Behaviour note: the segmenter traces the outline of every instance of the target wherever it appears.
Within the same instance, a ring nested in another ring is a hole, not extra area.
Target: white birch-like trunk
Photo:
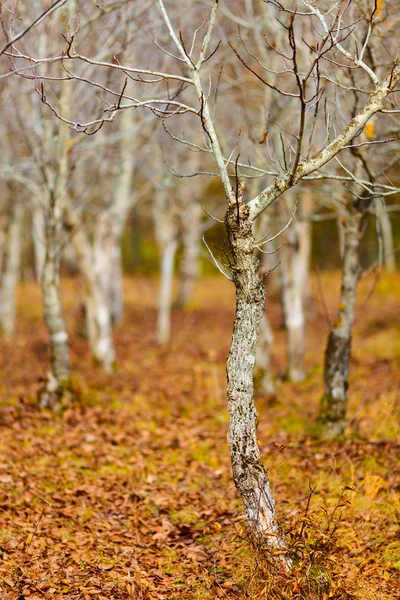
[[[177,247],[177,240],[175,228],[171,227],[170,237],[163,246],[161,260],[160,279],[159,302],[157,328],[157,339],[159,344],[164,345],[169,344],[171,337],[171,319],[172,297],[172,290],[175,258]]]
[[[60,265],[62,241],[62,227],[63,215],[67,202],[69,178],[69,148],[70,130],[67,124],[58,121],[58,136],[54,135],[53,127],[47,127],[44,141],[47,143],[47,158],[49,165],[43,164],[42,169],[46,174],[46,188],[49,188],[46,207],[45,221],[45,244],[46,250],[41,281],[41,285],[44,309],[44,319],[50,336],[51,361],[52,371],[44,381],[39,394],[39,401],[41,406],[57,410],[66,399],[65,391],[69,387],[70,375],[70,363],[67,328],[64,318],[60,289]],[[59,110],[65,117],[69,116],[72,100],[72,88],[70,82],[62,80],[60,87]],[[72,15],[75,7],[75,1],[71,0],[67,9],[62,13],[66,17]]]
[[[122,274],[122,262],[120,242],[120,234],[116,227],[114,211],[110,209],[102,212],[98,219],[94,236],[93,249],[93,260],[97,270],[100,284],[107,304],[110,317],[112,323],[121,323],[123,319],[123,297]]]
[[[396,262],[394,244],[392,226],[389,214],[387,213],[385,202],[383,198],[376,198],[375,205],[376,216],[379,221],[379,229],[382,237],[383,251],[383,263],[388,272],[392,272],[396,271]]]
[[[307,252],[299,247],[305,236],[301,236],[298,219],[296,215],[287,231],[286,238],[287,244],[280,252],[280,279],[282,304],[287,344],[288,377],[291,381],[298,382],[303,381],[305,377],[305,317],[304,304],[305,288],[307,281],[307,264],[304,259],[308,259]]]
[[[301,277],[303,292],[303,298],[304,312],[307,313],[307,306],[311,300],[310,279],[310,270],[312,246],[312,225],[311,216],[313,212],[314,204],[313,198],[311,192],[306,190],[301,193],[301,197],[299,211],[300,217],[297,223],[297,231],[299,242],[299,264],[301,271]]]
[[[318,419],[321,426],[323,438],[330,439],[342,436],[345,430],[346,420],[348,378],[351,347],[352,331],[355,315],[357,288],[361,271],[359,256],[360,242],[360,227],[362,216],[356,209],[349,208],[341,219],[343,228],[345,245],[344,253],[341,292],[337,319],[330,332],[325,353],[324,370],[324,393],[321,400],[319,415]]]
[[[84,286],[85,313],[87,332],[90,348],[95,361],[103,367],[105,371],[109,373],[113,372],[115,365],[115,351],[113,342],[111,318],[108,302],[102,283],[102,279],[99,272],[101,266],[93,257],[93,251],[87,235],[82,225],[69,215],[69,224],[75,223],[76,227],[72,237],[72,241],[75,251],[78,265]]]
[[[34,255],[35,275],[38,282],[42,280],[46,251],[45,228],[45,215],[43,207],[37,204],[34,208],[32,218],[32,235]]]
[[[52,374],[55,379],[55,391],[56,396],[62,395],[62,388],[68,383],[70,376],[70,366],[68,338],[63,312],[60,289],[59,273],[60,261],[61,231],[62,232],[61,218],[57,209],[57,202],[50,198],[50,208],[46,224],[46,252],[41,283],[44,308],[44,317],[50,336]],[[42,397],[41,404],[52,407],[53,398],[45,396],[46,400]]]
[[[159,251],[160,261],[160,275],[157,324],[157,340],[159,344],[164,345],[169,344],[171,337],[171,320],[173,279],[175,262],[175,257],[178,244],[178,238],[177,217],[176,213],[177,205],[171,202],[171,178],[166,178],[160,184],[156,194],[153,213],[156,239]]]
[[[274,550],[274,558],[278,560],[286,570],[291,566],[286,539],[280,528],[267,472],[263,466],[257,441],[257,413],[254,402],[253,375],[260,325],[264,311],[265,292],[258,274],[258,261],[254,254],[254,244],[248,206],[243,204],[242,189],[236,202],[229,205],[225,221],[233,263],[232,275],[236,290],[236,311],[231,345],[227,365],[227,388],[230,419],[229,437],[234,483],[243,501],[250,528],[258,545]]]
[[[98,265],[98,271],[113,323],[121,323],[123,319],[123,291],[122,274],[121,238],[129,213],[134,205],[135,197],[133,191],[133,183],[136,145],[134,131],[134,118],[133,111],[122,111],[121,120],[121,132],[131,132],[121,139],[119,149],[119,168],[114,180],[113,195],[112,201],[108,209],[99,217],[95,233],[94,244],[94,259]]]
[[[179,290],[176,305],[181,308],[185,308],[188,304],[192,296],[194,284],[199,274],[199,257],[201,233],[202,210],[200,204],[195,200],[190,200],[185,210],[183,222],[183,254],[180,269]]]
[[[5,251],[3,269],[0,281],[0,331],[6,335],[12,335],[15,330],[16,302],[16,288],[20,275],[21,250],[22,232],[23,210],[21,203],[12,197],[9,204],[9,217],[7,230],[4,242],[5,246]]]

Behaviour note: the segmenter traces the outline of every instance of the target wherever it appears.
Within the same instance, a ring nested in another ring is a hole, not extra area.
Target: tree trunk
[[[45,231],[45,216],[43,207],[39,205],[34,207],[32,219],[32,235],[35,265],[35,274],[37,282],[41,282],[42,278],[46,252]]]
[[[325,353],[324,370],[324,392],[321,402],[318,420],[322,429],[322,436],[327,439],[343,436],[346,424],[347,395],[349,366],[351,348],[352,328],[354,324],[357,287],[361,271],[359,258],[361,213],[350,207],[341,221],[344,237],[344,251],[342,281],[339,308],[336,322],[330,332]]]
[[[134,205],[135,199],[133,192],[133,182],[135,163],[136,137],[134,133],[135,123],[133,111],[122,111],[121,120],[121,131],[125,133],[120,142],[118,171],[114,179],[112,203],[99,217],[95,233],[93,258],[96,263],[103,290],[107,301],[112,323],[121,323],[123,319],[123,299],[121,237],[130,211]]]
[[[310,269],[312,246],[312,222],[310,217],[313,213],[314,203],[312,195],[308,189],[301,192],[300,208],[300,217],[297,222],[297,230],[299,242],[299,266],[302,272],[301,277],[303,293],[303,302],[306,315],[309,304],[313,301],[310,288]]]
[[[84,284],[85,312],[89,344],[95,361],[102,366],[107,373],[113,372],[115,365],[115,352],[112,335],[111,318],[106,293],[102,285],[102,279],[99,273],[102,266],[93,256],[93,252],[87,235],[81,223],[77,222],[72,238],[80,273]],[[69,225],[73,224],[71,215],[69,215]]]
[[[166,243],[162,251],[161,266],[161,276],[159,298],[159,306],[158,317],[157,334],[158,344],[165,345],[169,343],[171,335],[171,316],[172,294],[172,288],[174,269],[175,256],[177,248],[177,240],[175,231],[171,231],[171,237]]]
[[[70,362],[67,330],[63,312],[60,288],[60,265],[62,241],[62,231],[63,215],[67,202],[70,177],[69,149],[70,129],[66,123],[58,122],[54,129],[53,126],[45,128],[45,139],[47,143],[47,153],[40,170],[44,172],[44,187],[49,190],[46,207],[45,218],[45,241],[46,252],[44,260],[41,283],[44,308],[44,319],[47,326],[50,338],[51,359],[52,371],[44,381],[39,394],[40,405],[55,410],[67,401],[66,391],[69,386],[70,374]],[[59,111],[68,119],[72,103],[72,88],[69,81],[63,80],[60,87]],[[66,17],[71,17],[76,3],[72,0],[67,8],[61,14]]]
[[[120,241],[120,233],[117,229],[112,210],[106,210],[100,216],[96,228],[93,246],[93,258],[100,280],[112,323],[121,323],[123,319],[123,298],[122,275],[122,263]]]
[[[58,404],[69,381],[70,375],[70,366],[68,342],[68,336],[64,319],[61,298],[59,276],[60,252],[61,222],[54,209],[54,202],[52,201],[46,225],[46,251],[41,284],[44,307],[44,317],[50,336],[51,356],[52,374],[40,393],[40,402],[43,407],[58,408]]]
[[[250,528],[258,545],[282,551],[278,560],[286,569],[290,567],[291,562],[287,554],[288,548],[285,538],[280,529],[267,473],[262,463],[257,442],[257,414],[254,402],[253,375],[260,324],[264,311],[265,292],[258,274],[258,261],[254,254],[252,228],[248,218],[249,210],[242,200],[242,189],[236,203],[229,205],[225,221],[233,263],[233,279],[236,289],[236,312],[231,346],[227,363],[227,389],[230,418],[229,439],[234,483],[243,501]]]
[[[15,292],[20,274],[21,244],[23,212],[22,205],[15,198],[11,198],[9,205],[9,217],[5,242],[5,252],[3,270],[0,283],[0,331],[6,335],[12,335],[15,330],[15,316],[16,312],[15,297]]]
[[[381,233],[383,248],[383,263],[388,272],[392,272],[396,271],[396,262],[392,227],[390,217],[386,209],[384,198],[377,198],[375,202],[376,216],[379,221],[380,235]]]
[[[286,234],[287,244],[281,251],[280,279],[282,304],[287,343],[288,377],[291,381],[299,382],[304,380],[305,376],[305,325],[304,300],[307,270],[304,260],[307,256],[306,252],[299,246],[302,239],[299,229],[300,225],[295,215],[292,223],[289,227]]]
[[[256,391],[261,394],[270,395],[275,395],[275,387],[271,375],[271,351],[274,342],[274,338],[271,326],[266,314],[264,313],[260,326],[260,333],[256,353],[256,360],[254,374],[254,380]]]
[[[199,274],[199,255],[201,232],[201,220],[202,210],[200,204],[195,200],[190,200],[184,215],[183,224],[183,253],[180,271],[180,278],[178,295],[176,305],[181,308],[185,308],[189,302],[192,296],[194,284]]]
[[[153,213],[155,230],[155,234],[158,246],[160,258],[160,283],[158,309],[157,332],[157,340],[159,344],[164,345],[169,343],[171,335],[171,321],[172,291],[175,257],[178,244],[177,210],[178,204],[176,196],[172,198],[171,189],[171,176],[165,178],[161,181],[156,194]]]

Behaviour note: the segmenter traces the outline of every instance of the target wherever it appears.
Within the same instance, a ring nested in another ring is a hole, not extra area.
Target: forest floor
[[[126,280],[126,322],[115,331],[118,360],[117,374],[108,377],[92,364],[85,340],[75,335],[79,314],[77,281],[64,282],[63,292],[71,339],[73,383],[79,397],[62,415],[38,409],[35,399],[39,378],[47,373],[49,356],[38,287],[29,281],[19,286],[18,329],[13,340],[1,340],[0,473],[0,598],[6,600],[50,598],[84,599],[169,600],[268,598],[271,583],[260,556],[256,558],[246,535],[241,505],[232,483],[227,440],[228,418],[225,396],[225,362],[230,340],[234,303],[233,288],[218,276],[198,283],[195,301],[187,311],[173,311],[173,343],[167,348],[159,348],[154,342],[156,282],[142,277]],[[314,301],[309,308],[307,378],[301,385],[285,382],[285,350],[281,311],[275,294],[267,302],[276,340],[273,361],[277,396],[258,398],[260,448],[271,479],[283,526],[294,533],[304,526],[310,547],[316,539],[326,540],[338,516],[335,546],[328,548],[323,559],[332,572],[331,598],[389,600],[400,598],[400,441],[399,422],[400,390],[400,276],[383,276],[372,295],[372,277],[361,282],[351,364],[347,441],[343,443],[319,442],[311,436],[322,388],[322,360],[329,324],[335,317],[339,285],[338,274],[325,273],[313,281]],[[310,487],[315,488],[306,521],[304,517]],[[299,598],[297,584],[283,598]],[[327,290],[323,303],[318,290]],[[339,503],[329,527],[329,517]]]

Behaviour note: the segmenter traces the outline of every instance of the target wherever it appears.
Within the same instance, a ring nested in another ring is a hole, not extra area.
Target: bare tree
[[[260,325],[264,309],[264,289],[258,271],[258,261],[254,253],[255,249],[265,247],[269,239],[254,240],[252,223],[281,196],[303,180],[356,181],[374,194],[379,184],[359,179],[352,172],[341,174],[327,170],[326,166],[351,145],[373,116],[390,106],[400,74],[398,61],[383,60],[376,69],[364,59],[378,16],[376,2],[367,14],[360,12],[357,3],[338,4],[333,8],[322,1],[320,5],[302,0],[303,9],[299,12],[284,4],[269,1],[281,14],[288,39],[286,46],[270,49],[281,57],[282,64],[279,81],[272,84],[268,81],[269,69],[249,53],[245,59],[241,51],[232,45],[233,52],[249,74],[290,103],[294,121],[298,118],[296,132],[284,129],[281,137],[283,162],[272,159],[271,171],[243,161],[232,151],[225,154],[217,127],[219,113],[214,111],[215,96],[210,93],[209,85],[213,83],[209,60],[216,50],[210,46],[220,3],[214,2],[201,43],[196,42],[200,29],[196,30],[192,43],[185,41],[184,35],[176,32],[164,0],[156,0],[171,42],[163,51],[183,67],[183,74],[155,69],[146,69],[96,61],[76,52],[70,52],[71,60],[129,73],[158,85],[166,81],[178,87],[175,93],[139,100],[124,89],[112,93],[119,99],[105,107],[109,116],[79,123],[59,113],[58,117],[79,130],[88,133],[92,128],[111,120],[120,110],[145,106],[166,119],[179,114],[193,115],[199,120],[204,132],[204,143],[200,148],[204,153],[213,155],[227,201],[225,224],[230,251],[222,262],[215,260],[219,267],[234,283],[236,290],[236,313],[231,346],[227,363],[228,399],[230,418],[229,440],[235,485],[242,498],[251,530],[258,543],[275,549],[281,566],[287,569],[291,566],[287,542],[280,527],[267,473],[261,460],[256,433],[257,414],[254,403],[253,375]],[[256,169],[269,179],[263,190],[246,202],[244,180],[249,173],[253,175]],[[346,98],[356,89],[359,100],[356,110],[352,112],[343,99],[340,115],[337,110],[338,96]],[[313,21],[307,35],[298,34],[297,24],[298,20]],[[306,61],[298,49],[303,43],[310,50]],[[175,134],[175,138],[193,149],[194,142]],[[387,185],[393,191],[395,186],[380,184],[382,190]],[[206,86],[202,79],[203,74],[208,76]],[[42,101],[49,103],[42,92]]]
[[[368,214],[375,214],[378,232],[378,256],[374,267],[378,268],[382,265],[384,248],[380,229],[383,200],[379,193],[373,193],[374,183],[378,177],[371,172],[375,161],[369,160],[364,148],[359,148],[365,140],[364,134],[359,144],[352,148],[354,155],[353,171],[357,176],[348,193],[343,195],[338,203],[338,212],[343,236],[342,281],[337,315],[328,337],[324,363],[324,393],[321,400],[318,419],[323,437],[328,439],[344,436],[347,419],[347,409],[349,368],[350,362],[352,334],[355,317],[358,284],[363,272],[360,255],[361,244]],[[364,178],[369,181],[372,188],[367,188],[357,183]]]

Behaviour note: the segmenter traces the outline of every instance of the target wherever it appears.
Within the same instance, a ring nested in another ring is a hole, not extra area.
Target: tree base
[[[317,421],[317,433],[319,438],[325,440],[342,439],[345,435],[345,430],[347,422],[345,416],[346,399],[339,399],[325,393],[321,399],[319,415]]]
[[[65,408],[70,404],[72,393],[70,387],[69,379],[65,381],[61,382],[50,372],[49,372],[46,377],[41,379],[37,397],[40,408],[49,410],[56,412]]]

